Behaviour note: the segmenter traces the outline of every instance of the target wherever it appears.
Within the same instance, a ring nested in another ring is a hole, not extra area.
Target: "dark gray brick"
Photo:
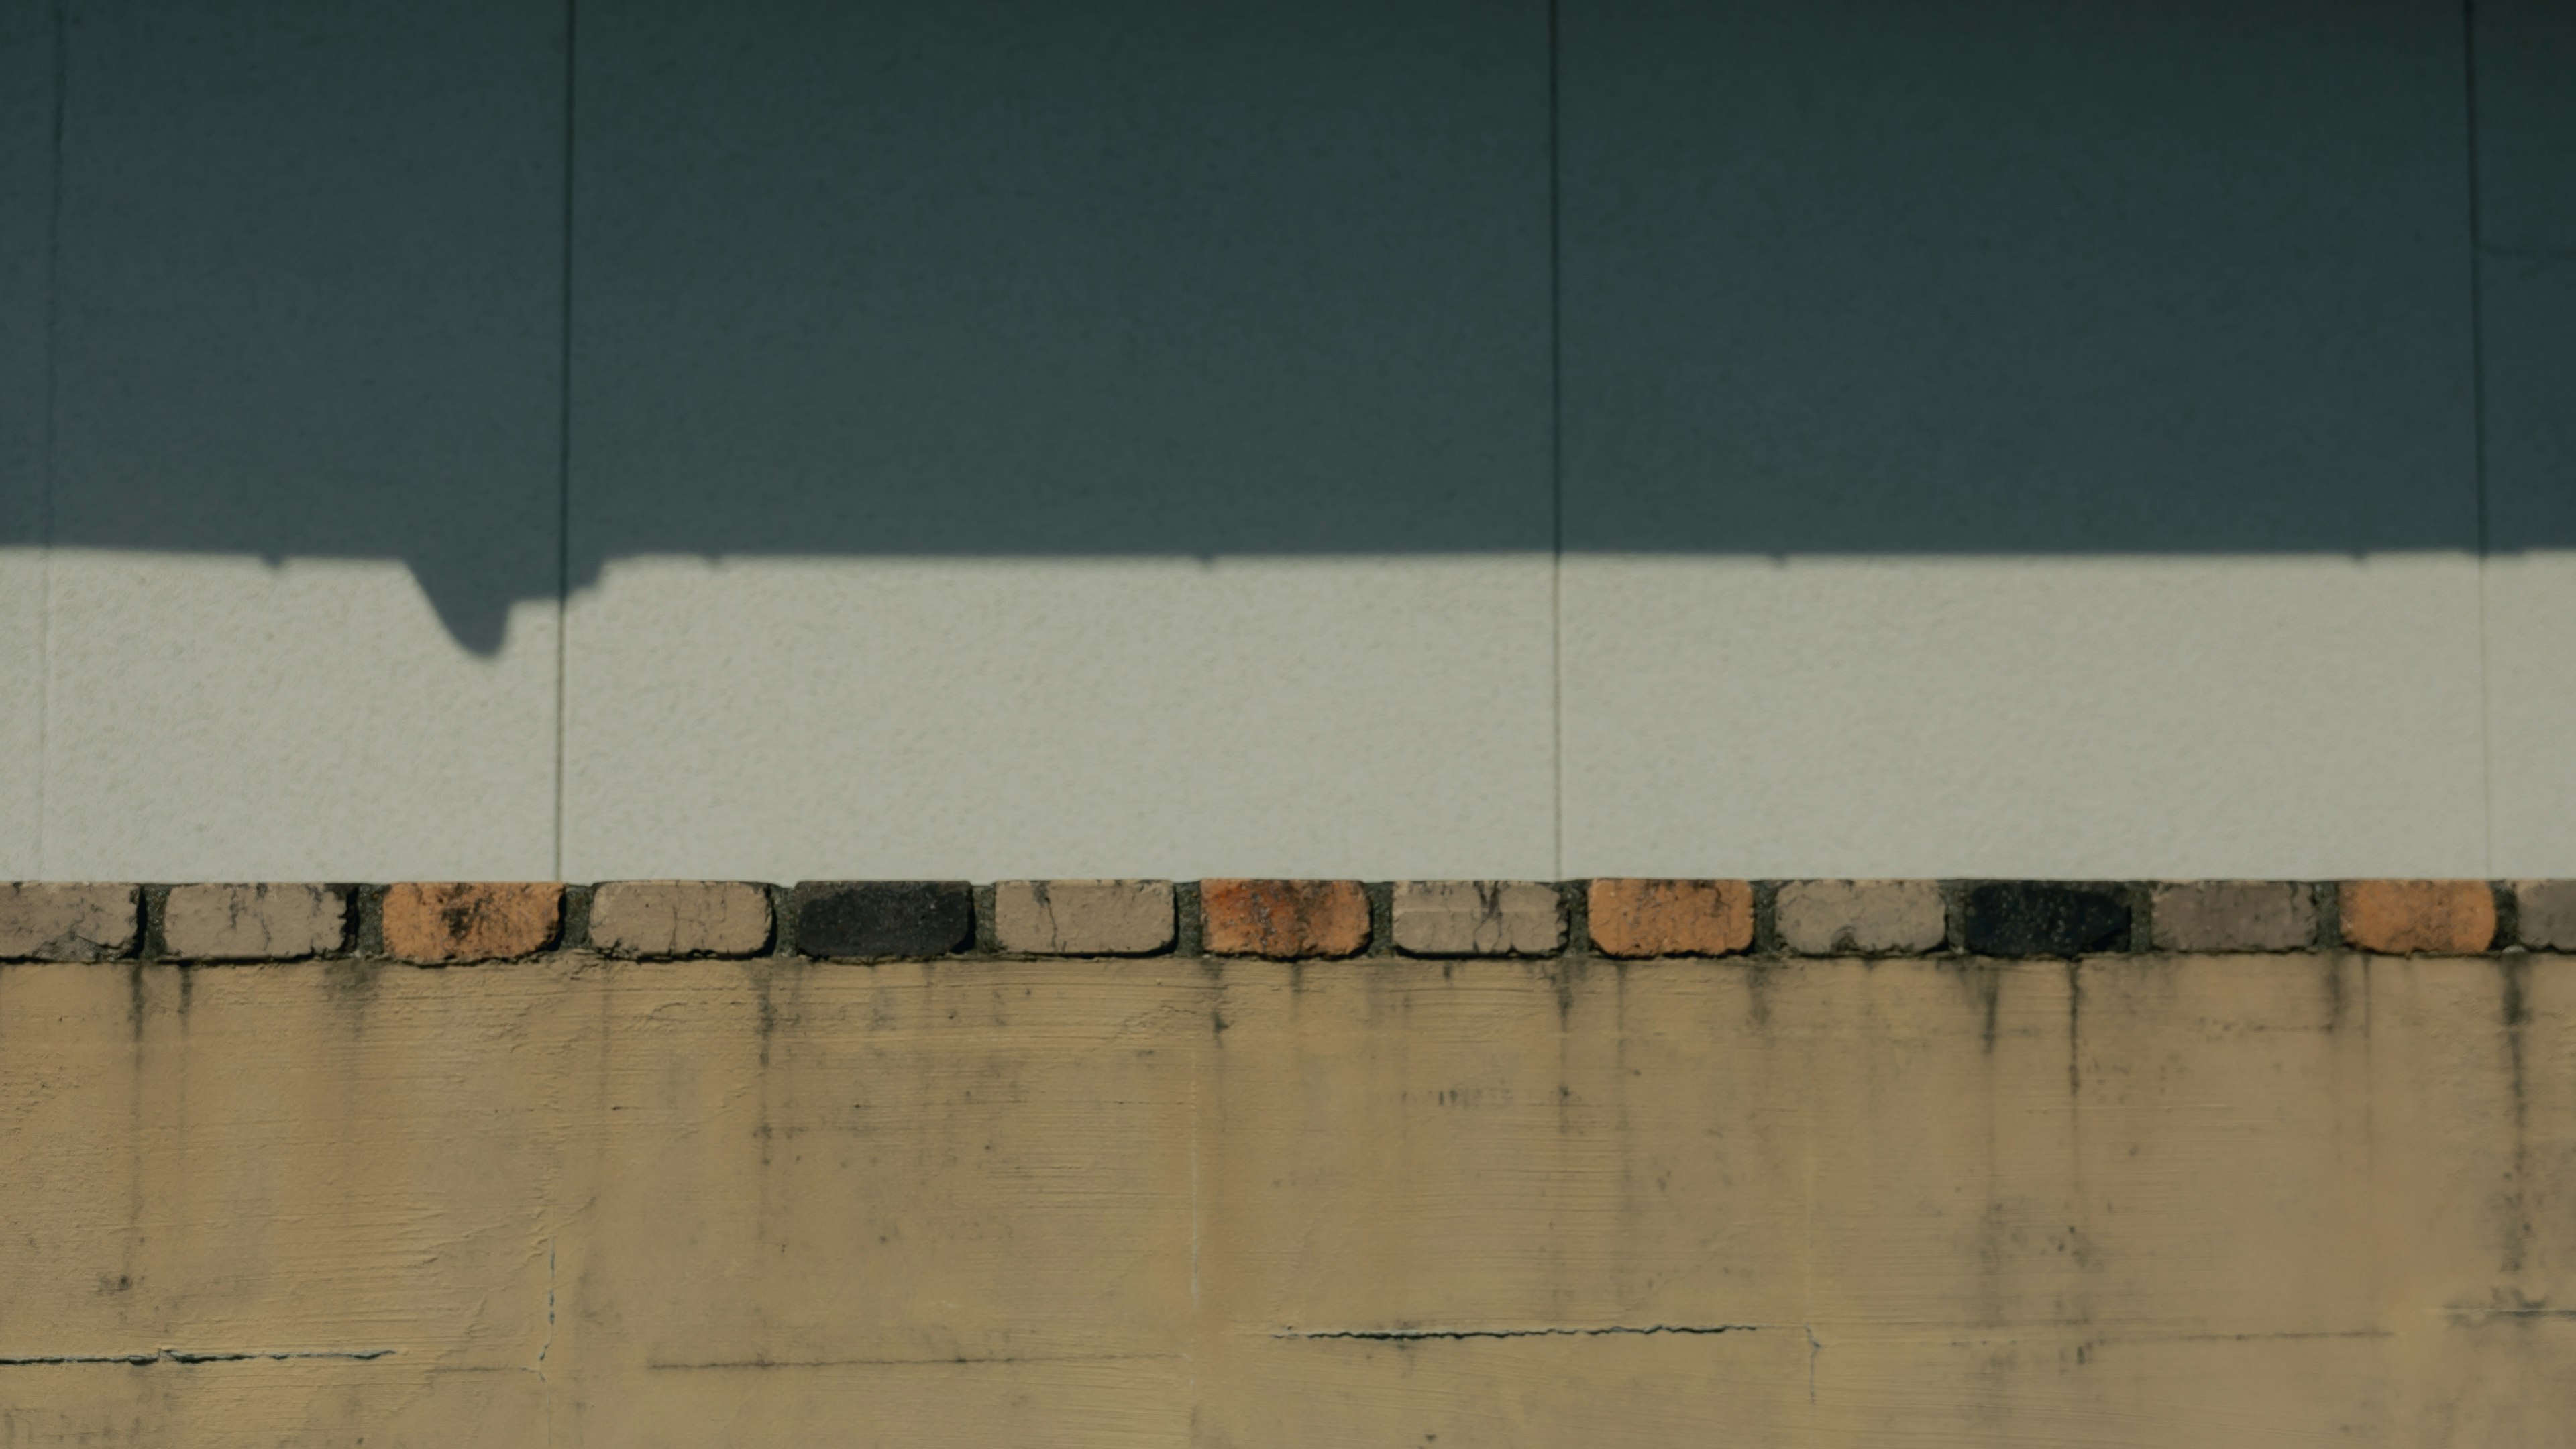
[[[791,898],[795,951],[813,957],[929,957],[955,953],[970,944],[973,932],[972,888],[967,881],[807,882],[797,884]]]
[[[2051,882],[1988,882],[1970,887],[1964,900],[1964,949],[1973,954],[2000,956],[2069,956],[2126,949],[2130,940],[2131,914],[2126,888],[2116,884]]]

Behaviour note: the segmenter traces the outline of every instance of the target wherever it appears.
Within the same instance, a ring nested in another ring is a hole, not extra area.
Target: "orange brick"
[[[2473,954],[2488,951],[2496,935],[2497,921],[2493,892],[2484,881],[2431,881],[2375,880],[2347,882],[2340,887],[2341,930],[2344,942],[2360,950],[2389,954]]]
[[[498,883],[401,883],[387,887],[383,907],[383,931],[386,953],[399,959],[427,963],[500,959],[534,954],[554,943],[561,922],[564,888],[561,883],[502,882]]]
[[[1367,946],[1370,934],[1369,905],[1360,882],[1225,879],[1202,881],[1205,950],[1210,954],[1286,959],[1352,956]]]
[[[1708,956],[1731,954],[1750,948],[1754,927],[1752,887],[1748,882],[1736,880],[1598,879],[1588,884],[1587,899],[1592,941],[1601,952],[1615,957]]]

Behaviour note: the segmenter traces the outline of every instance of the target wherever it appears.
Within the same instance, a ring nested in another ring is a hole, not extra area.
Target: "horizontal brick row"
[[[2475,954],[2500,950],[2576,951],[2576,881],[2117,882],[1599,879],[1585,882],[1268,880],[1224,879],[1180,885],[1164,880],[934,881],[803,882],[787,889],[749,882],[612,882],[584,889],[556,883],[245,884],[0,883],[0,960],[73,962],[138,958],[209,963],[368,955],[429,965],[515,959],[563,947],[625,958],[742,958],[781,954],[826,959],[926,958],[975,953],[1015,956],[1144,956],[1185,949],[1213,956],[1291,960],[1352,958],[1382,947],[1420,957],[1551,957],[1571,950],[1617,958],[1962,954],[1999,957],[2069,957],[2138,951],[2240,953],[2349,949],[2385,954]]]

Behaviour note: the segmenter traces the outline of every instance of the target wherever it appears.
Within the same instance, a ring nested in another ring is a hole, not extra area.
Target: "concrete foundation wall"
[[[2576,1404],[2576,962],[2559,956],[2399,957],[2310,951],[2282,955],[1768,961],[1426,960],[613,961],[581,952],[439,971],[365,959],[207,967],[133,961],[0,966],[0,1147],[12,1186],[0,1270],[0,1442],[139,1445],[1310,1444],[1571,1445],[2559,1444]]]

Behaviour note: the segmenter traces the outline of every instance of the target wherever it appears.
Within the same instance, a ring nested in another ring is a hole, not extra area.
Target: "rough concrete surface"
[[[2558,1444],[2576,1400],[2576,963],[2563,958],[2163,957],[2091,962],[1830,961],[1759,971],[1703,962],[1378,961],[1330,970],[1246,961],[620,962],[563,954],[471,976],[349,961],[230,968],[31,964],[0,969],[0,1155],[13,1165],[0,1276],[0,1443],[440,1445],[1922,1445]]]

